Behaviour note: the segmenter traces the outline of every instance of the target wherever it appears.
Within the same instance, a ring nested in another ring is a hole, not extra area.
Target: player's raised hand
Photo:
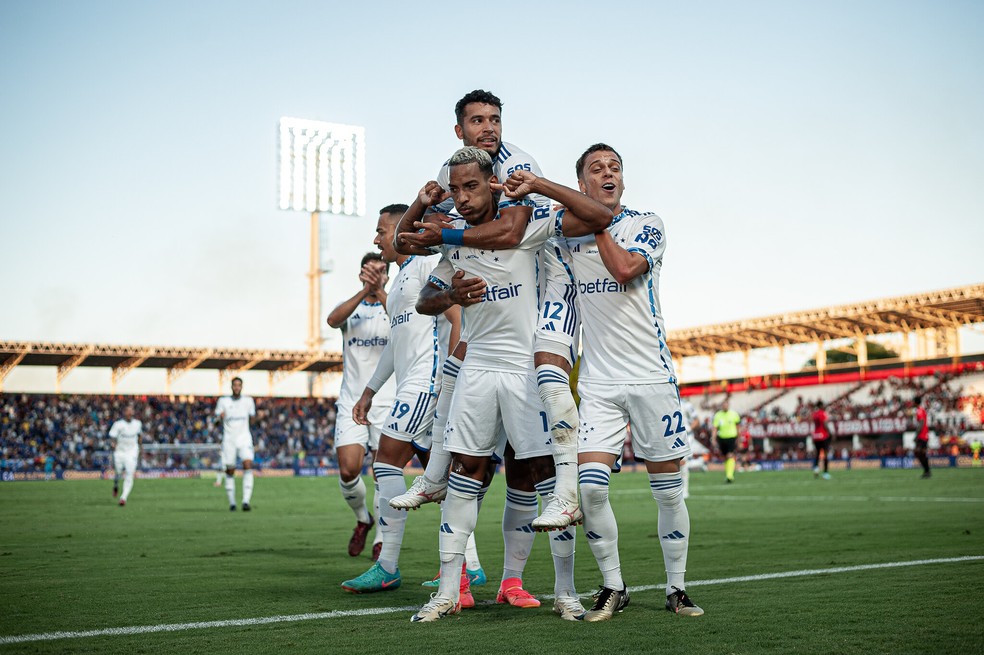
[[[427,182],[418,194],[419,201],[426,207],[438,204],[450,197],[450,194],[446,191],[435,181],[432,180]]]
[[[453,275],[449,292],[449,297],[452,302],[465,307],[479,303],[483,301],[486,288],[486,282],[479,277],[465,278],[465,272],[459,270]]]
[[[454,225],[445,221],[437,219],[414,222],[413,226],[418,231],[403,233],[403,237],[405,242],[411,245],[419,247],[430,247],[439,245],[443,243],[441,229],[453,229]],[[440,214],[435,214],[431,216],[439,216]]]
[[[507,197],[514,198],[521,198],[533,192],[533,185],[539,177],[529,171],[521,170],[517,170],[510,175],[502,184],[491,183],[491,187],[493,191],[502,191]]]

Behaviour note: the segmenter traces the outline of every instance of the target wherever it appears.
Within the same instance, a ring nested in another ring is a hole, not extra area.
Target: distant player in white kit
[[[215,407],[215,416],[221,421],[223,430],[222,455],[226,473],[225,485],[231,512],[236,510],[235,470],[238,457],[242,462],[243,473],[242,506],[243,511],[251,511],[250,502],[253,490],[253,464],[254,450],[249,420],[256,415],[256,410],[253,398],[242,394],[243,380],[236,376],[231,382],[232,395],[220,397]]]
[[[388,280],[388,265],[376,251],[362,257],[359,278],[363,288],[334,308],[327,317],[328,326],[341,330],[343,339],[343,375],[338,397],[334,444],[339,468],[339,486],[343,497],[355,514],[357,523],[348,545],[348,555],[355,557],[363,551],[368,533],[375,523],[366,503],[367,490],[361,475],[365,455],[377,449],[382,424],[391,409],[395,384],[392,379],[374,396],[368,418],[370,425],[359,425],[352,419],[352,410],[370,379],[389,340],[390,332],[389,318],[385,308],[387,297],[385,287]],[[395,206],[389,206],[383,212],[404,211]],[[377,544],[382,544],[381,532],[377,531]],[[374,560],[378,558],[377,548],[374,544]],[[374,497],[378,503],[378,492]]]
[[[124,417],[114,422],[109,432],[109,437],[116,440],[116,447],[114,451],[114,462],[115,474],[113,496],[117,496],[119,490],[118,485],[121,474],[124,480],[122,493],[119,498],[119,506],[125,506],[130,492],[132,488],[139,455],[139,438],[142,431],[142,422],[134,417],[134,409],[132,405],[127,405],[124,409]]]

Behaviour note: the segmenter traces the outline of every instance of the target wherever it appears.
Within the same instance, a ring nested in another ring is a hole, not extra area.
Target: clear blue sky
[[[0,5],[0,270],[4,289],[0,339],[301,348],[306,334],[307,216],[277,209],[277,122],[284,114],[366,127],[369,213],[390,202],[407,202],[459,143],[453,135],[453,104],[466,91],[485,87],[504,99],[504,138],[534,154],[547,176],[573,185],[573,161],[587,145],[602,140],[616,147],[626,160],[627,206],[659,212],[667,226],[668,244],[661,289],[669,329],[984,281],[984,2],[548,2],[476,6],[460,3],[193,2],[66,2],[8,0]],[[329,235],[336,269],[325,281],[328,306],[354,292],[358,258],[370,248],[375,217],[332,219]]]

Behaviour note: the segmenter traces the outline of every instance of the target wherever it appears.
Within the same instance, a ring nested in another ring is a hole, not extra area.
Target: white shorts
[[[504,451],[500,436],[504,432],[518,459],[525,459],[552,454],[551,437],[545,411],[537,390],[533,372],[514,373],[463,368],[459,374],[451,404],[445,435],[445,446],[448,451],[473,456],[501,456]]]
[[[580,321],[575,302],[577,291],[562,263],[551,252],[546,252],[543,259],[546,279],[534,341],[534,352],[545,352],[565,357],[572,367],[576,358]]]
[[[237,458],[244,462],[254,460],[254,449],[251,436],[248,435],[243,437],[223,439],[222,446],[222,458],[223,464],[226,469],[235,468],[237,463]]]
[[[116,450],[113,457],[115,470],[117,474],[123,473],[128,474],[134,474],[137,469],[138,455],[139,451],[136,449],[129,449],[125,450]]]
[[[635,456],[645,461],[657,462],[674,460],[691,454],[690,438],[684,418],[678,390],[674,383],[644,384],[599,384],[581,380],[578,384],[578,392],[581,398],[579,409],[578,452],[604,452],[620,456],[626,438],[627,426],[631,423],[632,445]]]
[[[381,424],[381,434],[397,440],[411,443],[418,448],[426,451],[430,451],[433,421],[438,397],[425,388],[414,388],[398,389],[393,403]]]
[[[368,452],[377,450],[382,424],[392,407],[378,403],[373,403],[368,414],[369,426],[358,425],[352,418],[352,406],[344,405],[337,405],[334,444],[335,451],[342,446],[355,445],[362,445]]]

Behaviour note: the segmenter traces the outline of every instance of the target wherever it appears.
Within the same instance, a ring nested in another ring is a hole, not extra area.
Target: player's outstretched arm
[[[493,250],[503,250],[517,247],[525,234],[526,226],[532,213],[532,208],[524,205],[503,207],[499,213],[499,219],[471,227],[467,230],[455,229],[453,225],[437,218],[444,215],[438,213],[428,215],[422,220],[414,223],[415,232],[406,233],[402,237],[403,241],[412,245],[422,247],[435,246],[443,244],[456,245]]]
[[[613,212],[603,205],[578,191],[536,175],[528,171],[515,171],[502,185],[493,185],[493,189],[501,189],[506,196],[512,198],[523,197],[531,193],[545,196],[565,206],[566,210],[563,218],[562,229],[565,236],[575,237],[588,235],[605,229],[610,225],[613,218]]]

